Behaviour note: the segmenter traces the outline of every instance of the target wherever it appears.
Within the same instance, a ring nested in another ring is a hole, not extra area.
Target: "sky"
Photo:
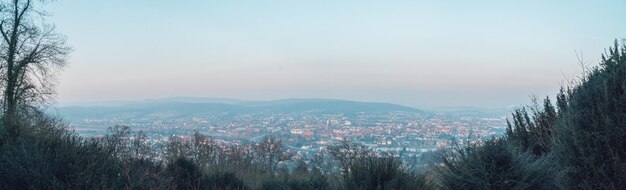
[[[591,66],[597,64],[604,49],[612,45],[614,40],[626,38],[626,0],[568,1],[508,1],[504,0],[464,1],[460,0],[440,1],[399,1],[287,0],[283,1],[241,0],[215,1],[203,0],[59,0],[43,6],[51,16],[46,20],[56,25],[57,31],[67,36],[68,42],[74,49],[69,59],[70,65],[58,75],[57,102],[75,102],[149,99],[171,97],[203,97],[266,100],[288,98],[327,98],[396,103],[420,108],[459,106],[492,107],[507,107],[529,103],[532,94],[542,97],[554,95],[562,85],[582,72],[578,57]]]

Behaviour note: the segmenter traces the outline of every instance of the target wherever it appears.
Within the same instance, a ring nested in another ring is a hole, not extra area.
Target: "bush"
[[[321,178],[313,177],[310,179],[292,179],[288,178],[284,180],[271,180],[264,182],[260,189],[265,190],[320,190],[329,189],[328,185],[326,181],[323,177]]]
[[[502,139],[491,139],[478,144],[470,144],[464,147],[458,147],[442,155],[443,165],[435,169],[440,189],[545,189],[549,189],[552,185],[551,175],[553,171],[548,166],[548,160],[544,158],[540,158],[536,159],[532,156],[522,151],[518,151]]]
[[[166,168],[166,172],[172,180],[174,190],[175,189],[199,189],[202,185],[203,173],[195,163],[195,162],[189,160],[183,157],[180,157],[170,162]]]
[[[211,175],[205,177],[203,184],[204,188],[207,189],[232,190],[237,190],[248,189],[244,184],[244,182],[240,179],[236,177],[233,173],[223,173],[219,172],[221,173],[215,173]]]
[[[426,181],[424,177],[408,171],[403,168],[401,160],[395,157],[388,156],[386,157],[365,157],[357,159],[353,165],[350,165],[345,177],[345,184],[347,189],[369,189],[373,190],[382,189],[428,189]]]
[[[156,162],[152,160],[144,158],[126,158],[122,160],[121,169],[122,177],[124,180],[124,187],[128,189],[165,189],[171,185],[171,179],[167,179],[164,170],[162,162]]]
[[[587,189],[620,189],[626,186],[626,47],[620,48],[616,41],[615,47],[610,48],[608,55],[603,55],[601,65],[592,69],[579,81],[578,85],[563,92],[559,96],[567,101],[562,112],[563,116],[559,121],[553,154],[563,171],[559,181],[564,189],[582,188]]]
[[[543,106],[540,106],[536,99],[533,99],[534,105],[530,107],[530,111],[524,108],[516,109],[512,115],[513,124],[507,120],[507,124],[508,126],[506,134],[506,140],[509,144],[513,145],[518,149],[529,153],[536,156],[543,156],[548,154],[551,150],[556,123],[559,116],[556,109],[552,104],[549,98],[544,99]]]
[[[65,125],[58,120],[50,117],[41,116],[30,118],[29,122],[22,122],[20,136],[7,137],[0,147],[0,189],[26,188],[31,189],[86,189],[121,188],[122,182],[119,169],[119,162],[112,154],[113,150],[96,140],[86,140],[71,132],[65,130]]]

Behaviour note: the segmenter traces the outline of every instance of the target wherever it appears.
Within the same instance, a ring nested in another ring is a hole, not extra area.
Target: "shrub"
[[[172,180],[174,190],[175,189],[198,189],[202,186],[202,182],[203,174],[196,163],[183,157],[179,157],[168,164],[166,168],[166,172]]]
[[[349,166],[349,168],[345,178],[345,184],[347,189],[369,189],[373,190],[382,189],[427,189],[428,187],[425,178],[412,172],[410,172],[403,168],[401,160],[396,157],[387,156],[385,157],[365,157],[357,159],[355,163]]]
[[[530,111],[524,108],[516,109],[512,115],[513,124],[507,120],[507,125],[506,140],[509,144],[513,145],[518,149],[529,153],[536,156],[541,156],[546,155],[550,152],[553,141],[553,137],[558,117],[556,109],[552,104],[549,98],[546,98],[540,107],[535,98],[533,99],[534,105],[530,107]]]
[[[211,175],[205,176],[204,180],[203,185],[205,189],[209,189],[230,190],[237,190],[248,189],[244,184],[244,182],[240,179],[236,177],[233,173],[226,173],[218,172],[220,173],[215,173]]]
[[[265,190],[320,190],[329,189],[328,185],[323,177],[321,178],[313,177],[309,179],[295,179],[287,178],[283,180],[271,180],[265,181],[260,189]]]
[[[484,141],[480,144],[470,144],[463,147],[458,147],[442,155],[443,165],[436,168],[435,172],[441,189],[540,189],[552,187],[551,180],[552,171],[548,164],[548,160],[544,158],[540,158],[536,159],[532,156],[522,151],[518,151],[504,140],[500,139],[493,139]]]
[[[587,189],[618,189],[626,187],[626,47],[619,47],[616,41],[615,47],[609,49],[608,54],[602,56],[602,61],[600,65],[588,71],[575,87],[570,88],[559,95],[566,102],[562,106],[566,108],[561,111],[563,115],[559,121],[553,154],[561,167],[562,173],[559,181],[563,188],[568,189],[580,188]]]
[[[121,188],[122,182],[119,169],[119,162],[112,154],[112,150],[99,141],[92,139],[86,140],[71,132],[65,130],[65,125],[55,118],[40,115],[30,118],[28,122],[22,122],[22,133],[18,136],[9,137],[0,147],[0,189],[26,188],[31,189],[88,189],[111,188]]]

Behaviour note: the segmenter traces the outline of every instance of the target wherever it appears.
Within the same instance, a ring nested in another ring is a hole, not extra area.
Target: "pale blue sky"
[[[330,98],[398,103],[418,107],[455,106],[475,106],[492,107],[516,105],[527,103],[532,93],[542,96],[554,94],[565,77],[575,76],[580,71],[574,50],[583,51],[585,60],[596,63],[604,49],[610,45],[615,38],[626,38],[626,1],[502,1],[370,1],[310,0],[268,1],[146,0],[59,0],[48,5],[47,10],[54,15],[49,20],[55,23],[59,32],[64,33],[75,50],[72,54],[69,67],[60,76],[57,99],[61,102],[121,100],[131,100],[180,96],[222,97],[259,100],[287,98]]]

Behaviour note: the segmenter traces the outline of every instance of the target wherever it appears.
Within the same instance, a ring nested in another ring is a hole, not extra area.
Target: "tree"
[[[45,22],[46,13],[37,9],[37,2],[30,0],[11,0],[0,5],[0,61],[1,83],[3,87],[3,121],[10,136],[15,136],[19,134],[18,124],[20,111],[25,111],[29,108],[37,108],[40,103],[45,103],[54,92],[54,69],[62,69],[66,64],[66,57],[71,50],[66,44],[64,36],[55,32],[55,26]],[[36,1],[42,3],[46,1]]]
[[[135,136],[132,140],[131,144],[130,145],[131,153],[132,157],[140,159],[148,158],[152,157],[151,152],[152,152],[151,147],[148,143],[148,136],[142,131],[144,130],[140,130]]]
[[[552,152],[561,170],[559,183],[565,189],[623,189],[626,185],[626,55],[626,46],[619,46],[616,40],[614,47],[610,48],[607,54],[603,55],[600,65],[590,70],[572,87],[565,90],[558,96],[562,101],[559,106],[563,108],[559,110],[560,116],[556,129],[555,141]]]
[[[193,143],[190,141],[177,136],[170,136],[165,146],[164,155],[165,159],[168,160],[173,160],[177,159],[181,157],[186,158],[190,156],[193,156]]]
[[[213,167],[218,164],[218,160],[220,156],[222,156],[223,151],[215,140],[209,136],[203,135],[196,131],[193,135],[193,150],[192,150],[194,158],[200,167],[204,169],[211,167]]]
[[[266,169],[266,171],[272,175],[276,172],[278,164],[285,161],[290,160],[293,156],[293,154],[290,154],[282,143],[282,141],[274,136],[265,136],[261,141],[254,146],[254,149],[260,164]]]
[[[345,174],[351,165],[352,166],[359,159],[365,157],[369,155],[369,151],[367,147],[361,144],[348,141],[349,140],[343,140],[339,144],[328,146],[328,152],[334,159],[338,161],[343,174]]]
[[[103,139],[106,144],[110,149],[110,153],[114,156],[119,157],[129,157],[130,153],[128,143],[129,138],[132,131],[130,127],[122,125],[116,125],[116,126],[108,128],[107,133],[108,133]]]
[[[507,124],[506,141],[516,146],[521,150],[526,151],[534,155],[539,156],[545,155],[549,153],[551,149],[555,127],[558,117],[558,113],[556,109],[552,104],[549,98],[544,99],[542,107],[540,106],[536,98],[533,98],[533,106],[530,107],[530,111],[524,108],[520,108],[515,110],[512,115],[512,123],[507,120]]]

